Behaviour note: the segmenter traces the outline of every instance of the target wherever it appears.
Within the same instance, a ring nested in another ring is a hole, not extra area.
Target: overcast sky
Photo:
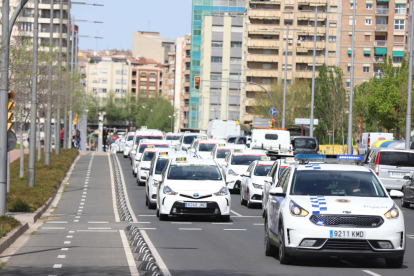
[[[83,0],[79,2],[102,4],[106,6],[102,7],[72,4],[72,14],[76,19],[94,21],[103,21],[103,24],[99,24],[79,22],[74,22],[79,26],[79,30],[80,35],[95,36],[103,37],[103,39],[80,38],[80,49],[84,50],[89,49],[95,50],[112,49],[128,49],[132,50],[132,34],[136,31],[147,31],[160,32],[161,36],[173,39],[177,37],[182,37],[191,32],[191,16],[192,0]]]

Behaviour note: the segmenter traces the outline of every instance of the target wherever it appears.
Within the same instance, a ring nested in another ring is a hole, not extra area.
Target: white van
[[[261,149],[270,151],[274,154],[292,155],[293,157],[290,141],[290,132],[286,130],[278,129],[262,128],[264,129],[253,129],[251,137],[251,141],[250,148],[253,149]]]
[[[358,154],[363,156],[367,154],[368,151],[373,143],[379,140],[394,140],[394,136],[393,133],[362,133],[361,140],[358,150]]]
[[[227,139],[227,137],[231,135],[235,135],[239,136],[240,134],[240,125],[236,124],[236,122],[231,120],[213,120],[209,122],[209,123],[207,131],[207,137],[210,139]]]

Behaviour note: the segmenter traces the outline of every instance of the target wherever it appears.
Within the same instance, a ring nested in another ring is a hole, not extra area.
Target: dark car
[[[294,155],[301,154],[317,154],[319,150],[319,146],[317,138],[313,137],[305,136],[294,136],[292,137],[291,138],[291,143]]]
[[[402,191],[404,194],[404,195],[401,200],[401,203],[403,207],[409,208],[410,206],[410,204],[414,204],[414,181],[413,177],[411,177],[407,175],[408,176],[404,176],[404,180],[408,180],[407,181],[404,185],[403,184]]]

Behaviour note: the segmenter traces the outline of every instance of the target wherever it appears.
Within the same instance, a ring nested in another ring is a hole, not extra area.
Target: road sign
[[[278,113],[277,112],[276,108],[271,108],[269,111],[272,116],[274,116]]]
[[[295,120],[295,124],[300,125],[310,125],[310,119],[306,118],[296,118]],[[318,125],[318,119],[314,119],[314,125]]]
[[[333,136],[333,131],[327,131],[327,135],[329,136]]]
[[[8,131],[7,134],[7,150],[8,152],[12,151],[15,147],[17,143],[17,139],[15,133],[12,131]]]

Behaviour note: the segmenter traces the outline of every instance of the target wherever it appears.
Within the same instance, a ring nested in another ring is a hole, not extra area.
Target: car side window
[[[281,187],[285,178],[286,174],[287,174],[287,170],[285,170],[282,174],[278,181],[277,185],[275,186],[277,187]]]
[[[290,167],[289,169],[288,167],[287,170],[282,186],[284,194],[285,193],[287,192],[288,185],[290,177],[291,171]]]

